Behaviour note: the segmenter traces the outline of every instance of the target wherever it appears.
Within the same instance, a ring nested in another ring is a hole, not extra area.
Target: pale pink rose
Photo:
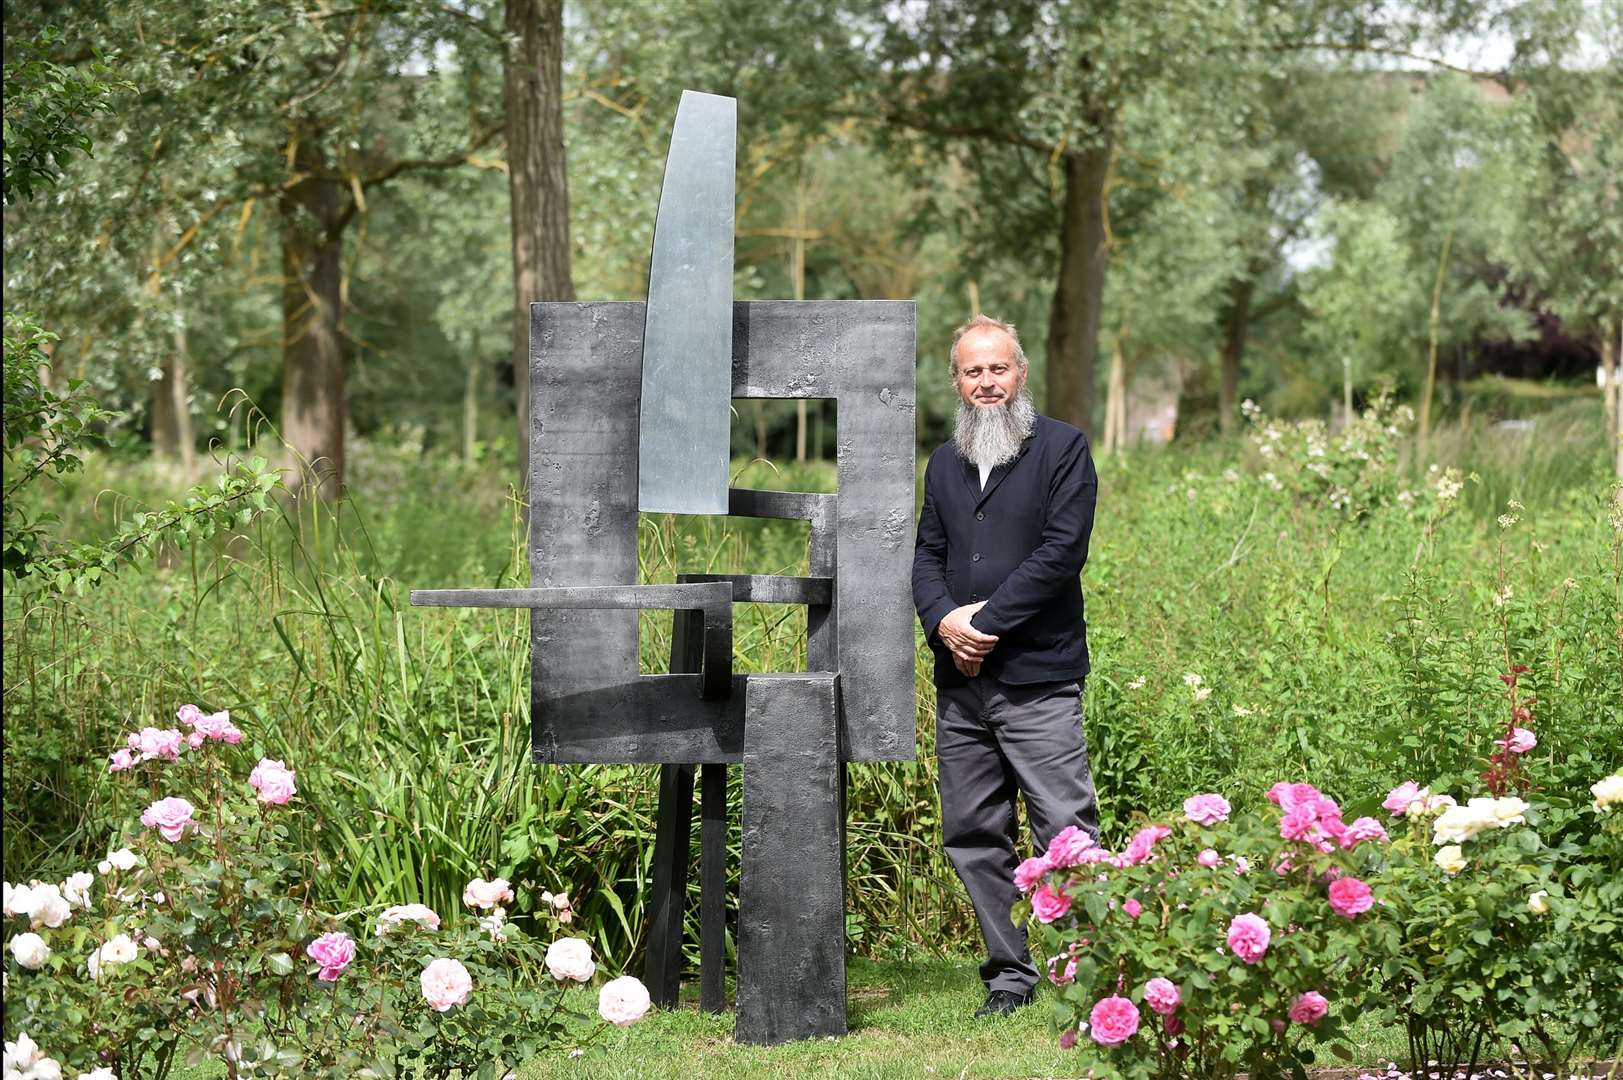
[[[1406,781],[1390,791],[1382,804],[1383,808],[1391,812],[1394,817],[1404,816],[1408,811],[1411,804],[1424,799],[1429,795],[1429,789],[1420,787],[1414,780]]]
[[[1164,1016],[1170,1016],[1181,1002],[1181,993],[1178,985],[1163,977],[1154,977],[1146,983],[1143,996],[1145,1003],[1155,1012]]]
[[[200,708],[194,704],[184,704],[177,710],[176,719],[182,725],[190,729],[203,714]]]
[[[1305,1025],[1314,1025],[1328,1013],[1328,1001],[1316,991],[1309,991],[1297,996],[1290,1006],[1289,1013],[1291,1021]]]
[[[1170,835],[1171,831],[1166,825],[1152,824],[1139,830],[1134,836],[1125,850],[1117,861],[1120,866],[1135,866],[1150,859],[1154,844],[1160,839]]]
[[[1135,920],[1142,914],[1142,904],[1135,898],[1130,898],[1122,904],[1122,909],[1126,915]]]
[[[1208,848],[1202,850],[1197,856],[1196,861],[1200,866],[1208,868],[1214,868],[1220,865],[1222,861],[1222,856],[1214,849]]]
[[[1227,935],[1227,943],[1230,950],[1245,963],[1254,964],[1261,960],[1268,948],[1271,938],[1271,929],[1265,920],[1253,913],[1245,913],[1235,917],[1231,922]]]
[[[1089,848],[1082,853],[1078,865],[1090,865],[1095,863],[1112,861],[1112,857],[1108,850],[1097,846]]]
[[[344,932],[330,932],[317,938],[306,947],[306,954],[321,967],[317,975],[320,981],[335,981],[355,958],[355,943]]]
[[[599,993],[598,1013],[602,1019],[617,1026],[626,1027],[635,1023],[647,1013],[651,1004],[650,995],[641,981],[632,976],[621,976],[604,984]]]
[[[1241,876],[1247,873],[1250,867],[1249,861],[1245,858],[1240,856],[1233,857],[1236,875]]]
[[[545,955],[545,963],[552,976],[559,981],[572,980],[585,983],[593,977],[595,968],[589,943],[582,938],[562,938],[550,943]]]
[[[1350,877],[1342,877],[1332,883],[1328,891],[1328,899],[1331,907],[1337,914],[1349,919],[1370,909],[1374,903],[1371,891],[1368,885],[1359,879]]]
[[[1077,968],[1077,960],[1073,957],[1068,960],[1062,972],[1058,967],[1058,957],[1052,957],[1049,962],[1049,977],[1051,982],[1056,985],[1066,985],[1074,982]]]
[[[463,896],[464,903],[468,906],[487,910],[514,899],[514,894],[508,881],[502,877],[488,881],[475,877],[466,887]]]
[[[441,922],[440,916],[427,906],[420,904],[390,906],[379,914],[376,922],[375,933],[380,936],[385,935],[405,923],[413,923],[426,930],[434,931],[439,929]]]
[[[1045,884],[1037,888],[1032,897],[1033,916],[1043,923],[1052,923],[1066,914],[1070,910],[1071,902],[1069,895],[1054,889],[1049,885]]]
[[[1292,784],[1281,782],[1274,784],[1266,794],[1267,798],[1277,804],[1288,813],[1299,806],[1305,806],[1315,809],[1322,796],[1316,787],[1310,784]]]
[[[1496,740],[1496,744],[1516,754],[1524,754],[1536,747],[1537,741],[1533,731],[1513,726],[1509,735]]]
[[[168,761],[173,761],[178,759],[183,743],[182,733],[177,729],[158,729],[154,727],[145,727],[134,738],[142,760],[162,759]]]
[[[1383,825],[1374,818],[1365,816],[1355,819],[1340,837],[1340,843],[1343,848],[1354,848],[1359,842],[1370,841],[1388,842],[1390,838]]]
[[[1210,793],[1192,796],[1184,801],[1183,807],[1186,818],[1203,826],[1213,826],[1227,819],[1231,810],[1229,802],[1220,794]]]
[[[1084,853],[1095,846],[1094,839],[1086,832],[1075,825],[1067,827],[1058,834],[1050,844],[1045,857],[1050,867],[1063,868],[1081,865]]]
[[[422,995],[427,1004],[436,1011],[444,1012],[467,1001],[472,989],[472,979],[464,965],[454,958],[436,958],[425,967],[420,977]]]
[[[195,749],[201,748],[206,741],[206,737],[203,733],[194,730],[187,735],[185,740],[188,747]]]
[[[1089,1023],[1090,1035],[1095,1042],[1104,1046],[1115,1046],[1125,1042],[1138,1030],[1141,1018],[1137,1007],[1127,998],[1114,995],[1097,1001],[1090,1012]]]
[[[1029,892],[1050,868],[1046,858],[1034,858],[1025,859],[1016,869],[1014,875],[1014,882],[1019,890],[1023,893]]]
[[[140,817],[141,824],[158,830],[164,839],[171,842],[179,841],[187,829],[196,827],[193,818],[194,808],[186,799],[175,797],[170,797],[153,802]]]
[[[248,783],[258,791],[259,802],[274,805],[285,805],[297,791],[295,784],[296,771],[288,769],[282,760],[262,758],[252,771]]]
[[[243,737],[241,731],[231,723],[229,711],[222,711],[211,714],[201,714],[193,721],[194,733],[200,734],[207,739],[222,741],[232,745],[240,743]]]
[[[109,758],[109,772],[114,773],[130,769],[137,763],[134,752],[126,748],[122,748],[112,753]]]

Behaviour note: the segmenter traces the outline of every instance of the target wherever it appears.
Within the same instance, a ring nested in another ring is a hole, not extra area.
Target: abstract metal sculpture
[[[686,92],[679,109],[656,227],[649,302],[534,303],[531,308],[530,535],[532,589],[413,591],[414,605],[532,608],[532,744],[537,763],[660,763],[661,802],[647,974],[655,1000],[675,1004],[694,771],[702,765],[701,904],[701,1005],[721,1008],[726,766],[743,763],[736,1038],[765,1044],[845,1031],[844,884],[844,762],[914,758],[913,619],[908,579],[914,483],[915,307],[901,301],[733,302],[731,298],[734,101]],[[719,513],[810,522],[809,575],[681,575],[675,585],[638,585],[638,510]],[[727,490],[729,398],[829,398],[838,407],[837,494]],[[733,602],[802,604],[808,608],[807,672],[740,676],[732,671]],[[639,674],[637,610],[675,608],[671,675]],[[726,311],[725,334],[717,334],[716,312]]]

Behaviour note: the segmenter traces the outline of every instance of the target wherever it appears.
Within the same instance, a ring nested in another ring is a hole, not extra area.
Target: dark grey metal
[[[564,609],[663,609],[700,610],[703,614],[703,667],[700,679],[700,695],[706,699],[725,699],[731,695],[732,671],[732,587],[719,577],[702,583],[667,585],[623,585],[518,589],[413,590],[409,599],[413,606],[508,608],[530,608],[537,611]]]
[[[685,90],[680,100],[672,134],[654,232],[641,377],[638,505],[642,511],[726,515],[731,411],[726,366],[730,350],[734,249],[734,172],[736,157],[736,100]]]
[[[701,803],[700,918],[700,1007],[702,1011],[719,1012],[725,1008],[725,942],[726,932],[725,899],[727,867],[727,766],[723,764],[707,764],[700,767]]]
[[[748,685],[739,912],[736,1040],[741,1043],[774,1043],[820,1035],[839,1035],[847,1032],[844,948],[844,888],[839,816],[839,763],[836,725],[839,674],[803,674],[751,676]]]
[[[734,602],[789,604],[827,607],[833,600],[833,579],[828,576],[729,575],[715,574],[682,574],[684,580],[698,582],[722,582],[731,584]]]
[[[808,667],[841,673],[841,757],[850,760],[910,760],[914,757],[913,620],[909,583],[914,482],[914,308],[910,302],[877,301],[737,302],[734,307],[732,392],[735,397],[833,397],[839,411],[836,495],[744,493],[728,497],[776,516],[807,517],[812,521],[812,576],[834,576],[834,596],[827,612],[809,608]],[[639,446],[635,424],[619,420],[635,413],[639,357],[622,342],[637,335],[641,305],[621,303],[532,304],[532,585],[626,584],[636,580],[636,487],[631,466]],[[636,616],[620,611],[542,611],[534,613],[532,728],[537,761],[698,763],[741,760],[743,709],[736,678],[731,700],[699,700],[657,680],[693,680],[693,676],[638,676]]]
[[[644,982],[654,1003],[664,1008],[678,1005],[683,933],[683,911],[688,881],[690,825],[692,813],[695,768],[690,765],[661,765],[649,918],[649,937],[645,960]]]

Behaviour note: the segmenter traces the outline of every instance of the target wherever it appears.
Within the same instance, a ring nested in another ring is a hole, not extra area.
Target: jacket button
[[[986,514],[982,511],[977,511],[976,516],[976,520],[984,520]]]
[[[981,554],[977,552],[972,555],[972,561],[977,562],[981,560]]]
[[[975,592],[971,597],[972,602],[980,600],[979,594]]]

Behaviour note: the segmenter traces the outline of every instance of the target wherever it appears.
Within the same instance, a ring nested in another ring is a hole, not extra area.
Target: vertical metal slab
[[[844,916],[837,732],[837,675],[825,672],[747,677],[741,872],[739,908],[736,1041],[775,1044],[814,1036],[843,1034],[847,1031]]]
[[[636,584],[638,579],[635,461],[643,305],[632,303],[538,303],[531,306],[530,539],[531,585],[535,587]],[[609,692],[639,681],[637,611],[539,610],[532,614],[532,748],[537,762],[556,762],[559,740],[553,725],[555,712],[565,733],[572,731],[570,703],[595,691]]]
[[[687,889],[690,849],[690,826],[693,808],[694,766],[661,764],[649,923],[649,934],[643,978],[654,1004],[669,1008],[678,1005],[684,928],[684,905]]]
[[[727,765],[722,763],[701,765],[700,950],[700,1009],[717,1014],[725,1009],[725,943],[726,931],[725,900],[727,873]]]
[[[842,754],[849,760],[912,760],[915,756],[915,702],[913,678],[913,612],[910,585],[913,528],[916,353],[914,304],[909,301],[762,301],[734,304],[733,396],[836,398],[838,411],[835,622],[842,705]]]
[[[736,99],[684,90],[677,110],[655,225],[643,348],[640,403],[639,506],[642,511],[726,515],[730,425],[728,366],[731,349],[736,139]]]

